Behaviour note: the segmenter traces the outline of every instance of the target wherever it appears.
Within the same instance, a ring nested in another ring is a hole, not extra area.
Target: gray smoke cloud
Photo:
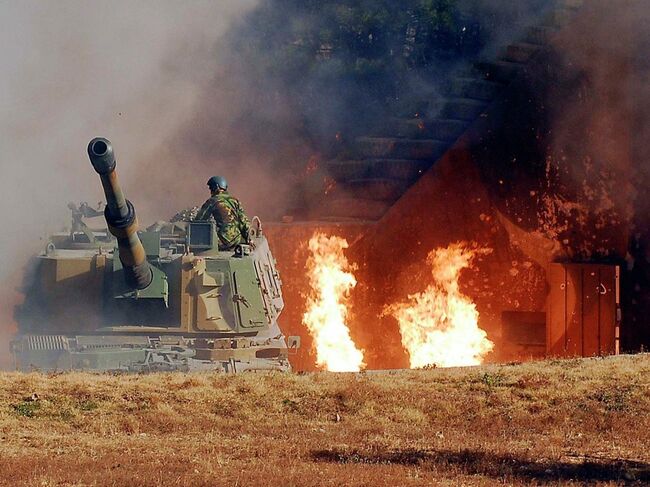
[[[549,185],[560,197],[547,199],[543,205],[544,229],[571,241],[570,255],[581,259],[625,257],[627,241],[635,224],[641,232],[648,232],[647,200],[643,195],[647,186],[647,136],[650,116],[647,85],[648,75],[647,48],[650,43],[650,4],[644,1],[628,0],[614,3],[601,0],[595,0],[585,4],[576,20],[554,42],[554,59],[548,63],[549,69],[545,76],[554,75],[553,82],[547,81],[546,96],[547,113],[551,122],[550,145],[547,157],[547,173],[550,177]]]
[[[28,257],[45,244],[38,239],[48,232],[61,230],[68,222],[67,201],[87,201],[93,204],[103,199],[101,188],[85,154],[86,143],[96,135],[110,137],[115,142],[120,174],[127,192],[138,206],[137,186],[148,181],[130,179],[140,164],[158,154],[167,137],[193,113],[199,94],[220,63],[214,48],[228,28],[256,4],[255,0],[190,1],[66,0],[47,2],[27,1],[0,1],[0,58],[3,64],[0,79],[0,234],[0,331],[10,329],[12,309],[18,298],[14,290],[20,283],[21,269]],[[153,203],[142,209],[145,218],[167,216],[155,214]],[[197,199],[204,197],[204,180],[196,187]],[[4,354],[6,338],[0,335],[0,363]],[[157,192],[163,201],[168,188]]]
[[[427,38],[426,15],[418,19],[414,15],[426,2],[411,0],[400,3],[370,2],[366,3],[325,1],[320,3],[261,0],[258,7],[220,45],[222,62],[203,94],[192,119],[170,141],[168,162],[171,173],[183,178],[168,203],[168,211],[192,204],[185,188],[191,187],[193,175],[221,171],[228,175],[234,193],[242,199],[246,208],[266,219],[277,219],[287,214],[299,219],[310,217],[309,205],[318,202],[329,182],[324,162],[345,152],[356,136],[372,133],[409,109],[410,101],[421,101],[441,95],[442,85],[454,69],[467,69],[476,59],[491,59],[511,41],[520,38],[531,25],[538,23],[553,2],[549,0],[463,0],[435,3],[441,17],[449,16],[450,30],[439,39]],[[140,174],[151,174],[158,161],[150,160]],[[162,186],[173,182],[168,173],[159,175]],[[360,8],[366,13],[354,21],[342,14],[357,15]],[[383,24],[386,10],[396,16]],[[437,56],[436,52],[446,50],[450,54]],[[156,185],[151,185],[143,191],[155,191]],[[335,31],[347,32],[340,39]]]

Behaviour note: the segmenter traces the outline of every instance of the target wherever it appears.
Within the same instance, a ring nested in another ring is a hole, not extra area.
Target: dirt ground
[[[92,485],[232,486],[237,485],[311,486],[519,485],[542,484],[649,485],[650,481],[650,354],[602,359],[549,361],[516,365],[353,374],[314,373],[305,375],[273,373],[232,375],[177,373],[117,376],[81,373],[47,374],[0,373],[0,484],[13,486]]]

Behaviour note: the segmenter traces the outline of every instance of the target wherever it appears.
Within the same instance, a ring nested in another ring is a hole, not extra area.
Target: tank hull
[[[144,232],[140,235],[150,255],[151,268],[161,281],[154,289],[134,291],[124,285],[117,248],[107,253],[101,248],[79,250],[55,248],[48,242],[47,250],[36,258],[25,301],[18,313],[20,332],[10,344],[17,370],[78,370],[138,372],[164,370],[212,370],[231,373],[252,370],[290,370],[288,345],[276,319],[284,307],[280,281],[266,238],[261,235],[254,236],[254,249],[241,249],[231,252],[211,252],[195,254],[188,252],[169,254],[160,249],[161,232]]]

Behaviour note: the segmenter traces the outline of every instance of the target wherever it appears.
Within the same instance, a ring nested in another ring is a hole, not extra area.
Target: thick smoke
[[[93,205],[103,199],[101,188],[85,154],[86,143],[94,136],[103,135],[114,140],[124,186],[145,220],[167,216],[156,211],[157,205],[164,205],[172,188],[166,187],[147,192],[157,200],[144,203],[138,194],[139,186],[153,184],[156,173],[163,170],[165,139],[188,119],[204,85],[214,73],[219,62],[214,52],[220,38],[233,22],[256,4],[255,0],[195,1],[188,3],[149,0],[134,2],[123,0],[99,1],[63,0],[55,2],[22,1],[0,3],[0,50],[4,66],[0,80],[0,227],[0,280],[1,284],[0,361],[5,357],[6,331],[11,329],[12,308],[19,298],[13,290],[20,285],[22,268],[28,257],[45,244],[39,238],[48,232],[60,230],[69,223],[67,201],[87,201]],[[160,162],[148,177],[138,171],[138,166],[154,159]],[[197,202],[204,198],[204,181],[194,187]]]
[[[547,89],[546,100],[552,130],[546,168],[549,188],[559,196],[544,200],[542,215],[556,227],[552,232],[570,241],[569,256],[583,259],[625,256],[627,239],[633,223],[635,188],[642,189],[636,174],[646,163],[632,154],[634,142],[650,115],[640,105],[644,85],[640,78],[639,52],[644,52],[648,39],[647,27],[650,11],[647,2],[629,1],[618,3],[598,1],[585,5],[575,22],[562,32],[554,44],[555,61],[550,64],[555,68],[555,82]]]
[[[640,344],[650,343],[650,328],[646,325],[650,301],[648,294],[650,279],[649,257],[650,217],[648,201],[648,132],[650,116],[649,65],[646,54],[650,43],[650,3],[637,0],[614,2],[597,0],[585,2],[568,25],[555,34],[548,49],[529,66],[525,77],[509,88],[505,96],[505,124],[486,137],[485,150],[476,156],[495,196],[492,200],[515,222],[531,232],[526,235],[508,229],[513,242],[538,263],[558,260],[622,265],[621,277],[623,306],[622,349],[638,349]],[[532,239],[524,246],[522,237],[545,236]]]
[[[231,31],[216,53],[222,60],[202,95],[193,116],[179,133],[169,141],[165,171],[156,170],[160,162],[152,157],[139,173],[143,177],[156,173],[162,184],[176,185],[166,211],[193,204],[193,193],[185,190],[197,184],[196,174],[225,173],[231,180],[231,187],[249,211],[274,220],[289,213],[297,218],[310,217],[306,207],[321,195],[329,183],[323,162],[353,149],[353,137],[379,131],[396,116],[413,115],[411,104],[440,95],[441,86],[454,70],[466,68],[472,60],[493,57],[497,51],[542,17],[550,0],[503,1],[471,0],[428,2],[422,0],[361,2],[345,1],[307,2],[264,0]],[[156,192],[156,185],[150,185],[143,191]]]
[[[648,153],[645,141],[649,117],[647,85],[648,71],[646,55],[650,35],[647,28],[650,12],[647,2],[632,0],[621,2],[593,1],[584,3],[566,26],[553,36],[550,46],[528,68],[525,76],[508,89],[505,122],[498,130],[498,139],[487,137],[492,155],[477,158],[487,173],[496,173],[490,185],[498,189],[496,200],[506,199],[514,220],[552,240],[560,251],[554,256],[569,259],[611,261],[625,257],[627,241],[632,227],[642,225],[638,218],[647,220],[648,213],[643,194],[647,186],[646,165]]]
[[[630,266],[635,257],[626,254],[629,237],[648,231],[647,184],[647,136],[650,113],[648,106],[648,63],[645,55],[650,39],[647,27],[650,20],[650,7],[646,2],[631,0],[623,2],[594,1],[585,3],[574,20],[555,37],[549,50],[529,75],[524,91],[529,103],[521,103],[529,114],[532,136],[527,143],[509,144],[519,157],[505,168],[512,173],[521,173],[522,164],[529,163],[528,170],[535,180],[520,201],[537,208],[533,226],[555,242],[563,251],[555,256],[568,259],[619,262],[626,258]],[[510,118],[521,121],[523,117],[518,104],[512,104],[521,113]],[[526,145],[538,151],[532,154],[519,148]]]
[[[650,304],[649,288],[650,278],[650,207],[648,201],[649,174],[648,170],[650,123],[650,65],[647,54],[650,46],[650,3],[642,0],[627,0],[616,2],[598,0],[586,4],[579,21],[558,40],[558,46],[563,46],[563,59],[568,77],[578,89],[572,101],[565,105],[563,113],[556,113],[553,160],[556,165],[559,180],[574,191],[572,200],[587,210],[588,226],[581,223],[583,212],[578,212],[576,222],[569,228],[577,235],[583,235],[575,252],[578,258],[597,257],[621,264],[623,269],[622,284],[623,310],[622,347],[627,350],[650,344],[650,327],[646,321]]]

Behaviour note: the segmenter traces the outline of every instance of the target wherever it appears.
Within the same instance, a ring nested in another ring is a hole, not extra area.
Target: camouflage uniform
[[[207,220],[212,216],[216,222],[219,241],[219,250],[226,250],[234,248],[236,245],[249,242],[250,234],[250,222],[244,211],[240,202],[225,191],[215,193],[206,201],[198,212],[194,220]]]

